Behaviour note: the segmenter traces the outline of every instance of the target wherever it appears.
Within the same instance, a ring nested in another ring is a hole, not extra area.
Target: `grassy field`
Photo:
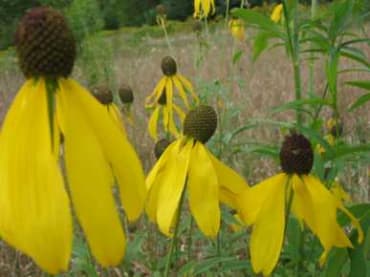
[[[150,138],[147,131],[148,112],[144,107],[144,99],[150,93],[162,75],[160,64],[163,57],[169,55],[175,57],[180,72],[192,81],[202,101],[216,107],[219,115],[219,127],[216,135],[210,143],[210,147],[219,157],[245,176],[250,184],[254,184],[267,176],[271,176],[279,169],[278,162],[268,156],[254,153],[257,146],[261,144],[276,146],[281,143],[285,130],[270,121],[291,121],[295,114],[291,111],[272,113],[274,108],[294,99],[293,71],[283,48],[276,48],[266,51],[256,62],[252,61],[252,48],[251,39],[256,32],[247,29],[247,43],[239,43],[230,36],[224,22],[210,24],[208,32],[200,37],[192,31],[192,21],[183,23],[169,23],[175,31],[169,33],[169,37],[172,49],[169,50],[160,27],[147,27],[140,29],[124,29],[114,32],[104,32],[91,37],[80,51],[80,56],[74,69],[73,77],[87,87],[106,84],[115,92],[122,83],[129,84],[134,91],[135,101],[133,106],[134,126],[126,124],[130,140],[134,144],[147,173],[155,161],[153,153],[154,142]],[[352,112],[348,112],[348,108],[364,91],[345,85],[346,81],[369,78],[364,72],[340,74],[338,99],[344,127],[343,139],[353,144],[369,142],[370,132],[370,112],[369,103]],[[154,260],[153,256],[145,255],[153,251],[150,243],[160,242],[155,251],[160,260],[164,258],[165,252],[163,244],[166,238],[153,233],[153,227],[140,222],[133,233],[136,237],[132,245],[140,248],[131,250],[121,271],[113,270],[104,273],[108,276],[133,276],[126,268],[130,268],[142,276],[152,276]],[[0,124],[9,105],[24,80],[23,76],[18,68],[14,51],[11,49],[0,54]],[[368,202],[370,198],[369,165],[354,161],[343,170],[338,177],[343,185],[351,194],[355,202]],[[11,249],[0,242],[0,276],[38,276],[40,273],[30,260]],[[318,95],[322,95],[326,87],[323,60],[316,60],[314,67],[314,92]],[[236,250],[242,261],[246,249],[245,238],[235,238],[234,242],[227,246],[225,251]],[[238,133],[229,144],[224,141],[238,128],[258,121],[258,127]],[[308,93],[309,60],[303,62],[302,71],[304,94]],[[330,116],[330,111],[323,108],[319,116],[325,122]],[[341,69],[350,68],[353,64],[344,58],[340,65]],[[370,58],[370,46],[364,42],[360,48]],[[193,242],[195,249],[198,244],[212,244],[196,237]],[[204,254],[204,249],[193,253],[200,260]],[[234,54],[241,51],[240,60],[233,61]],[[369,36],[370,24],[363,29]],[[246,274],[241,271],[239,276]]]

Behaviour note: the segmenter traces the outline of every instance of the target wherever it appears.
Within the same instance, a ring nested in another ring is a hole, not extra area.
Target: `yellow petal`
[[[218,196],[219,193],[216,171],[208,154],[203,144],[196,141],[195,145],[191,151],[191,157],[189,165],[189,171],[187,184],[190,209],[200,229],[206,236],[214,238],[217,234],[220,226],[220,212]]]
[[[181,123],[182,124],[185,117],[185,114],[181,108],[175,104],[173,104],[174,111],[176,112],[180,119]]]
[[[254,224],[261,209],[263,205],[270,193],[273,188],[277,186],[282,186],[286,183],[288,176],[282,173],[269,178],[254,186],[249,189],[245,189],[237,198],[237,202],[239,210],[238,212],[243,222],[249,225]]]
[[[158,140],[157,126],[158,118],[159,118],[160,106],[156,106],[156,107],[153,112],[148,122],[148,130],[151,137],[156,141]]]
[[[186,93],[184,89],[182,84],[176,75],[172,77],[174,84],[178,91],[180,96],[184,103],[186,108],[188,109],[190,108]]]
[[[158,160],[150,171],[146,179],[146,186],[148,191],[146,205],[146,211],[151,221],[156,222],[156,215],[158,199],[158,194],[159,190],[163,183],[163,178],[166,178],[166,174],[165,170],[167,162],[171,162],[171,158],[174,154],[176,155],[179,146],[182,141],[178,140],[169,145]]]
[[[151,107],[156,104],[162,93],[166,83],[167,79],[167,78],[165,75],[157,84],[153,91],[145,100],[145,106],[147,107]]]
[[[74,207],[78,218],[85,233],[93,254],[99,262],[104,266],[110,266],[117,265],[123,257],[125,248],[125,239],[112,192],[113,177],[111,171],[110,166],[104,156],[103,149],[88,117],[83,110],[77,94],[72,90],[66,90],[66,86],[61,86],[57,101],[61,116],[63,117],[64,129],[62,130],[64,135],[65,159],[68,180]],[[106,111],[104,114],[109,115]]]
[[[193,87],[190,81],[183,76],[184,75],[178,74],[177,75],[178,78],[185,87],[187,91],[191,93],[192,96],[195,101],[195,104],[198,104],[199,102],[199,98],[195,92]]]
[[[210,157],[217,176],[219,187],[219,198],[221,202],[229,206],[234,209],[238,209],[237,206],[237,198],[244,190],[249,188],[247,182],[237,173],[232,169],[220,161],[215,157],[208,150],[208,156]]]
[[[265,198],[262,203],[256,218],[251,237],[250,244],[251,261],[253,269],[257,274],[261,272],[266,276],[270,275],[278,260],[284,239],[285,217],[285,194],[286,186],[284,182],[287,178],[279,176],[275,176],[275,182],[271,181],[272,177],[268,182],[255,186],[261,186],[260,190],[264,189]]]
[[[294,175],[292,179],[294,191],[294,196],[292,209],[298,218],[304,221],[311,230],[319,239],[324,248],[324,258],[333,246],[340,247],[351,247],[352,245],[342,229],[337,222],[337,210],[341,205],[339,201],[331,194],[319,180],[311,176],[303,176],[300,178]],[[321,262],[325,261],[322,257]]]
[[[157,214],[157,221],[160,231],[171,237],[172,233],[171,227],[178,209],[179,202],[185,185],[185,180],[186,178],[192,145],[192,141],[188,141],[183,147],[180,139],[181,143],[177,143],[170,153],[171,153],[166,162],[163,169],[163,174],[161,179],[160,190],[158,191]]]
[[[105,111],[105,107],[98,102],[91,94],[71,79],[63,80],[64,90],[70,92],[73,101],[78,102],[81,113],[84,113],[96,136],[102,148],[105,158],[112,168],[114,175],[117,179],[120,191],[120,197],[127,216],[130,221],[135,220],[139,217],[144,207],[144,203],[146,191],[144,173],[139,159],[135,151],[127,139]]]
[[[126,136],[126,132],[123,121],[121,114],[116,104],[113,103],[109,105],[108,104],[107,108],[110,115],[115,123],[116,125],[117,123],[118,128],[120,128],[123,133],[124,136]]]
[[[282,14],[283,8],[283,4],[279,4],[275,6],[272,12],[270,17],[273,22],[278,23],[280,21]]]
[[[45,81],[41,78],[39,81],[29,80],[23,85],[10,108],[4,122],[0,139],[0,236],[11,245],[31,256],[42,269],[52,275],[67,270],[71,252],[72,238],[72,227],[68,196],[64,189],[63,180],[58,164],[58,156],[52,150]]]

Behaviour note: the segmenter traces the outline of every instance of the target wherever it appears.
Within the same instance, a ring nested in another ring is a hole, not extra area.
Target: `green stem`
[[[169,38],[167,30],[165,24],[166,26],[165,21],[166,20],[161,20],[160,22],[162,23],[160,24],[163,30],[165,37],[167,45],[171,54],[174,55],[174,52],[171,44]]]
[[[187,252],[188,261],[190,261],[192,257],[191,258],[192,250],[192,235],[194,222],[193,217],[190,217],[189,230],[188,238],[187,242],[188,248],[188,254]]]
[[[287,6],[287,0],[283,0],[283,11],[284,15],[285,23],[288,39],[288,51],[290,54],[292,61],[294,74],[295,90],[295,100],[299,100],[302,98],[302,94],[301,90],[302,86],[301,81],[300,65],[299,48],[299,42],[297,26],[296,19],[296,6],[294,9],[294,13],[292,23],[292,28],[289,24],[291,20],[290,17]],[[298,130],[301,126],[302,122],[302,113],[300,109],[296,109],[296,119]]]
[[[226,0],[226,7],[225,16],[226,26],[228,26],[229,16],[230,4],[230,0]]]
[[[171,262],[174,250],[177,240],[178,233],[180,224],[181,213],[182,207],[184,202],[186,185],[185,186],[182,193],[179,204],[176,217],[177,217],[176,221],[175,226],[173,237],[171,241],[169,253],[167,257],[166,265],[165,268],[164,277],[168,277],[171,265]]]

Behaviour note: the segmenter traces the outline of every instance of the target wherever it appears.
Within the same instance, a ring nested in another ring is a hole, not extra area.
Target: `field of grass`
[[[153,151],[154,143],[148,135],[147,126],[149,113],[144,107],[145,97],[150,94],[162,75],[160,67],[163,56],[171,55],[176,59],[179,71],[192,82],[203,103],[214,106],[218,112],[219,122],[217,133],[209,144],[210,149],[222,160],[247,178],[248,182],[252,185],[279,171],[279,163],[264,151],[258,151],[260,146],[269,147],[273,153],[281,143],[288,130],[275,122],[288,122],[294,120],[294,110],[273,113],[275,108],[294,99],[294,83],[292,67],[284,48],[274,48],[263,53],[259,59],[252,61],[252,40],[256,33],[253,29],[246,29],[247,43],[242,43],[234,40],[229,33],[224,21],[209,24],[209,30],[199,35],[192,31],[192,22],[178,23],[169,23],[175,31],[170,32],[169,37],[172,49],[169,50],[160,27],[147,27],[139,29],[121,29],[115,32],[102,32],[88,39],[80,50],[80,55],[73,72],[73,77],[85,86],[108,85],[115,93],[123,82],[131,86],[135,99],[132,109],[134,125],[126,124],[130,140],[134,145],[143,163],[144,168],[147,173],[155,162]],[[103,271],[96,269],[104,276],[161,276],[159,272],[163,269],[169,240],[155,231],[155,227],[142,220],[136,226],[129,226],[131,240],[122,268]],[[346,81],[367,79],[369,75],[363,71],[340,74],[338,82],[338,101],[340,114],[344,125],[343,140],[351,144],[369,143],[370,131],[370,102],[350,113],[347,108],[364,92],[360,89],[348,86]],[[0,124],[14,96],[24,81],[24,77],[18,68],[14,50],[10,49],[0,54]],[[370,168],[368,164],[354,160],[345,166],[338,176],[341,184],[351,195],[354,202],[370,202]],[[192,248],[189,259],[186,253],[190,244],[186,232],[192,221],[186,216],[183,226],[184,230],[181,236],[179,246],[181,258],[176,264],[178,270],[187,270],[182,267],[190,261],[200,261],[206,257],[215,257],[220,254],[212,241],[204,239],[197,230],[191,242]],[[40,272],[31,260],[0,242],[0,276],[39,276]],[[223,247],[221,256],[227,264],[227,257],[236,256],[239,262],[246,260],[247,250],[246,238],[238,233],[226,232],[220,238]],[[74,269],[76,273],[62,276],[83,276],[81,272],[88,272],[93,265],[82,238],[77,236],[75,247]],[[325,92],[326,78],[323,59],[317,59],[314,65],[314,93],[321,96]],[[210,264],[210,271],[202,276],[249,276],[250,269],[224,272],[217,275],[217,265]],[[303,95],[309,93],[309,59],[302,63]],[[323,107],[318,117],[325,123],[331,116],[331,111]],[[350,60],[342,59],[338,68],[345,69],[355,65]],[[358,47],[370,58],[370,46],[366,42]],[[235,132],[241,127],[256,124],[257,127]],[[363,30],[368,37],[370,33],[370,25],[368,23]],[[223,230],[228,230],[229,226],[223,226]]]

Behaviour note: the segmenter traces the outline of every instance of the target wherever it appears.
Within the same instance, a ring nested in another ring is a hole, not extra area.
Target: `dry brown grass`
[[[154,162],[153,151],[154,142],[149,138],[146,128],[148,115],[143,106],[145,97],[150,93],[161,76],[160,63],[163,57],[170,54],[176,57],[180,71],[192,81],[199,93],[205,93],[204,84],[218,79],[228,90],[228,98],[233,108],[240,110],[239,116],[223,131],[229,131],[248,122],[251,118],[272,118],[278,120],[289,120],[293,118],[291,111],[271,116],[271,109],[294,98],[294,87],[292,69],[283,49],[274,49],[263,54],[257,62],[251,63],[251,42],[244,45],[236,44],[223,28],[218,26],[207,39],[209,48],[204,52],[204,61],[199,67],[195,66],[196,58],[199,52],[197,38],[193,33],[181,34],[171,37],[174,53],[169,53],[164,40],[145,37],[133,46],[127,46],[133,42],[122,32],[106,41],[106,47],[115,50],[110,64],[116,86],[122,82],[129,83],[135,94],[135,102],[133,108],[135,119],[135,127],[128,126],[129,135],[139,154],[147,171]],[[370,133],[370,110],[368,104],[352,113],[347,112],[347,108],[363,91],[344,85],[346,81],[354,79],[365,79],[369,76],[362,73],[353,73],[340,76],[340,92],[339,97],[340,109],[344,122],[346,140],[355,143],[368,140]],[[16,65],[14,55],[6,60],[0,58],[0,123],[12,99],[24,80]],[[254,155],[235,155],[232,159],[234,167],[246,174],[250,183],[254,183],[264,177],[273,174],[278,167],[274,161]],[[41,274],[31,266],[30,260],[25,258],[0,243],[0,276],[37,276]],[[341,178],[346,187],[357,193],[356,198],[362,201],[369,201],[369,168],[360,164],[355,170],[348,168]],[[282,137],[278,128],[263,125],[259,128],[243,133],[237,140],[242,141],[256,141],[278,144]],[[317,61],[315,68],[315,90],[321,95],[325,85],[323,61]],[[232,65],[232,52],[239,48],[244,50],[244,55],[236,65]],[[88,83],[81,68],[75,68],[74,77],[84,84]],[[308,64],[304,63],[302,70],[304,87],[307,88],[308,76]],[[370,46],[365,44],[361,46],[366,55],[370,58]],[[341,67],[348,67],[352,64],[344,59]],[[328,118],[328,110],[321,113],[323,118]],[[243,82],[239,86],[235,80]],[[369,32],[370,26],[365,28]],[[97,49],[98,52],[106,49]]]

